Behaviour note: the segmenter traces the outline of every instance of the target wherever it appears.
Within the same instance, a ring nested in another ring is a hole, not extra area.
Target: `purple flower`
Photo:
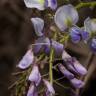
[[[63,52],[64,48],[63,44],[60,43],[54,40],[49,41],[50,44],[48,45],[43,45],[46,47],[44,49],[46,54],[49,55],[50,54],[51,46],[54,50],[55,57],[57,57],[61,56],[62,52]]]
[[[34,65],[32,71],[29,76],[28,80],[30,80],[30,81],[35,83],[36,85],[37,86],[38,86],[41,80],[41,74],[40,73],[37,65]]]
[[[84,82],[75,78],[73,79],[70,80],[70,81],[72,85],[76,88],[82,88],[84,86]]]
[[[35,42],[33,49],[34,54],[36,54],[40,53],[41,50],[41,53],[43,49],[43,52],[48,53],[49,53],[50,49],[50,42],[49,38],[42,36],[43,37],[39,37]],[[36,45],[35,46],[35,44],[36,44]]]
[[[61,56],[64,49],[64,48],[63,44],[60,43],[56,41],[52,40],[52,48],[53,46],[55,53],[56,58],[57,57]]]
[[[64,48],[63,44],[60,43],[56,41],[52,40],[51,40],[48,38],[43,36],[43,37],[38,38],[35,43],[37,44],[35,45],[34,46],[33,50],[34,54],[37,54],[41,51],[45,52],[48,56],[50,54],[51,46],[52,44],[52,48],[54,48],[56,58],[57,57],[59,57],[62,53],[64,49]]]
[[[40,18],[36,18],[38,17],[34,18],[31,18],[31,20],[34,26],[35,32],[37,36],[43,36],[43,32],[42,34],[44,26],[44,21]]]
[[[34,57],[33,53],[31,49],[29,49],[23,57],[19,63],[18,66],[20,69],[25,69],[29,67],[33,62],[34,61]]]
[[[44,79],[43,80],[43,81],[47,89],[46,92],[46,96],[55,95],[55,91],[51,83],[48,81]]]
[[[89,16],[86,20],[85,18],[84,25],[84,30],[87,31],[91,36],[91,34],[96,32],[96,19],[90,19]]]
[[[48,0],[48,7],[49,7],[54,10],[57,8],[57,0]]]
[[[79,63],[80,62],[75,59],[73,63],[73,66],[76,71],[81,75],[83,75],[87,74],[87,70]]]
[[[74,78],[74,74],[73,74],[69,71],[61,64],[58,65],[58,66],[60,70],[65,77],[69,79],[69,80]]]
[[[81,37],[84,42],[85,40],[85,42],[89,40],[90,37],[88,32],[86,31],[82,31],[81,33]]]
[[[62,58],[65,62],[69,61],[67,60],[73,58],[64,50],[62,54]]]
[[[39,10],[43,10],[48,7],[50,7],[52,9],[56,9],[57,7],[57,0],[24,0],[25,4],[28,8],[37,8]]]
[[[74,58],[69,55],[66,51],[63,51],[62,58],[65,62],[67,67],[69,70],[74,72],[80,75],[84,75],[87,74],[87,70]]]
[[[90,47],[93,52],[96,52],[96,39],[94,38],[93,38],[90,43]]]
[[[75,6],[73,6],[70,4],[66,5],[65,5],[58,8],[55,14],[54,19],[55,22],[57,26],[61,31],[65,31],[65,29],[69,28],[71,24],[72,25],[75,25],[77,22],[79,18],[77,11],[74,7]]]
[[[26,6],[26,7],[31,8],[36,8],[40,10],[44,10],[45,8],[45,1],[47,0],[24,0],[24,2]]]
[[[77,27],[72,27],[70,30],[70,35],[72,42],[77,43],[79,42],[81,38],[80,33],[81,29],[80,31]]]
[[[70,30],[70,36],[73,43],[77,43],[81,41],[79,40],[88,41],[89,37],[89,33],[83,30],[82,30],[78,27],[72,27]]]
[[[38,96],[38,91],[37,93],[36,86],[33,84],[31,84],[28,91],[27,96]]]

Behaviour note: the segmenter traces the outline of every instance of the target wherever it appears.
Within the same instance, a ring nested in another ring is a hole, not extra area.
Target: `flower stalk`
[[[51,85],[53,82],[53,70],[52,72],[53,62],[52,64],[54,54],[54,50],[55,49],[51,48],[50,56],[49,65],[49,75]]]
[[[51,47],[50,55],[49,60],[49,75],[50,83],[53,84],[53,70],[52,72],[53,66],[54,54],[54,49]],[[57,32],[55,32],[53,39],[57,40],[56,39],[57,35]]]
[[[95,7],[96,5],[96,1],[92,1],[94,2],[82,2],[80,3],[75,7],[77,10],[84,7]]]

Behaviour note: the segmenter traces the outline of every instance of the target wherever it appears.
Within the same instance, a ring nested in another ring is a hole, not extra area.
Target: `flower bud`
[[[74,78],[74,74],[73,74],[69,71],[61,64],[58,65],[59,69],[65,77],[69,79],[69,80]]]
[[[84,75],[88,73],[87,72],[86,68],[85,68],[76,60],[77,59],[72,57],[65,51],[63,51],[62,58],[65,62],[67,67],[69,70],[74,72],[80,75]]]
[[[76,88],[82,88],[84,86],[84,82],[75,78],[73,79],[70,80],[70,81],[72,85]]]

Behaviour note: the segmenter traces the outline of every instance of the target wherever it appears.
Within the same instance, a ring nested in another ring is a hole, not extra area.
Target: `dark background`
[[[11,96],[8,87],[11,83],[13,79],[12,75],[10,74],[15,70],[15,66],[18,62],[22,56],[23,56],[27,49],[29,44],[31,44],[34,40],[36,38],[34,34],[34,30],[30,20],[31,17],[36,16],[44,17],[44,14],[41,14],[37,11],[26,8],[24,4],[23,0],[0,0],[0,96]],[[86,85],[82,92],[82,96],[96,96],[96,91],[95,93],[96,87],[96,60],[95,55],[93,56],[92,54],[92,57],[89,62],[88,59],[89,58],[91,53],[87,46],[83,45],[82,43],[77,45],[72,45],[74,44],[70,43],[67,48],[68,52],[77,57],[84,66],[86,66],[86,64],[84,63],[90,64],[88,72],[88,75],[85,77]],[[88,8],[83,8],[79,10],[80,18],[79,24],[80,26],[84,24],[83,23],[84,19],[88,17],[88,16],[94,18],[96,17],[96,8],[92,9]],[[78,3],[78,0],[70,0],[70,4],[71,2],[74,6],[75,5]],[[66,3],[65,0],[58,0],[60,5],[62,5]],[[87,1],[89,2],[93,0],[81,0],[83,1]],[[61,94],[64,92],[60,92]],[[59,95],[62,96],[64,95]],[[82,44],[82,48],[81,46]],[[58,88],[57,89],[58,91]]]

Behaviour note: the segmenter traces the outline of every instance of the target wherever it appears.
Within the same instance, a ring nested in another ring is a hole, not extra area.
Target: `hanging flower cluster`
[[[18,66],[21,69],[25,69],[31,66],[32,66],[32,70],[29,76],[28,75],[28,79],[31,83],[28,91],[27,96],[38,96],[37,86],[38,88],[39,84],[40,86],[41,80],[46,88],[44,96],[51,96],[55,95],[55,91],[52,85],[52,83],[42,77],[37,63],[35,60],[36,56],[41,53],[43,53],[48,56],[50,55],[52,48],[54,51],[54,57],[58,58],[62,57],[63,63],[58,64],[58,68],[61,72],[69,81],[75,88],[81,88],[84,86],[84,82],[76,77],[77,75],[82,76],[83,76],[87,74],[87,70],[83,67],[75,57],[71,57],[66,51],[63,44],[58,41],[54,40],[54,38],[52,39],[49,38],[44,35],[44,20],[38,17],[31,18],[31,20],[34,27],[35,32],[38,37],[38,38],[35,42],[34,47],[30,48],[19,63]],[[81,41],[81,40],[85,42],[83,43],[88,43],[93,51],[96,52],[96,38],[91,36],[96,32],[96,24],[95,20],[91,20],[90,18],[87,18],[84,23],[84,27],[82,28],[79,27],[75,24],[77,23],[79,18],[77,10],[70,4],[66,5],[64,5],[58,8],[54,16],[54,21],[56,25],[61,32],[64,33],[67,31],[70,38],[73,43],[77,43]],[[49,7],[53,10],[55,10],[57,7],[57,0],[24,0],[25,4],[28,8],[36,8],[39,10],[43,10]]]

